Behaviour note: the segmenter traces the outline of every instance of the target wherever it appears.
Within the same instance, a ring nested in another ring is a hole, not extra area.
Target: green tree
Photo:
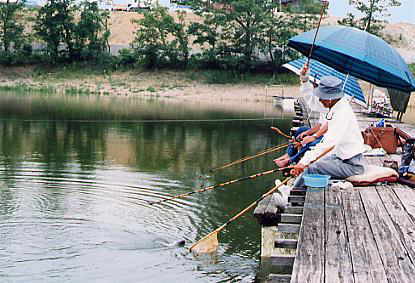
[[[135,33],[135,38],[131,45],[134,50],[139,62],[143,63],[145,67],[150,69],[168,66],[178,67],[186,65],[189,57],[188,37],[184,21],[184,13],[178,13],[178,22],[169,14],[167,9],[162,7],[156,7],[156,8],[144,14],[144,18],[134,21],[139,25]]]
[[[86,1],[81,4],[81,10],[80,19],[76,26],[75,32],[76,38],[75,45],[77,50],[83,53],[83,57],[88,59],[95,58],[105,52],[109,52],[109,46],[108,41],[110,34],[108,27],[109,14],[108,12],[99,10],[97,2],[88,2]]]
[[[75,30],[74,15],[75,9],[74,0],[48,0],[46,4],[39,10],[34,28],[37,34],[46,44],[46,50],[52,61],[55,62],[62,57],[68,57],[71,59],[75,57],[74,41],[75,37]]]
[[[288,39],[295,35],[296,35],[298,30],[307,30],[314,25],[317,19],[314,15],[299,15],[283,13],[285,14],[280,14],[270,17],[264,22],[262,40],[264,41],[260,45],[260,50],[268,56],[273,66],[277,67],[295,58],[296,56],[296,52],[287,47]]]
[[[287,55],[290,51],[285,47],[288,39],[299,31],[310,27],[313,22],[314,16],[306,15],[281,14],[276,12],[278,1],[243,0],[231,1],[216,0],[210,5],[205,5],[205,2],[197,2],[196,11],[204,19],[204,23],[193,23],[189,29],[192,35],[195,39],[192,43],[199,44],[211,60],[224,61],[225,66],[231,68],[236,68],[242,71],[248,71],[254,67],[254,63],[260,60],[264,61],[264,57],[269,59],[274,65],[283,62]],[[299,20],[301,16],[304,20]]]
[[[214,48],[214,52],[220,57],[230,59],[242,71],[246,71],[251,69],[253,64],[259,56],[258,52],[261,48],[263,28],[265,23],[273,14],[276,10],[276,2],[272,1],[249,0],[227,1],[220,0],[212,2],[212,5],[206,6],[203,2],[199,2],[197,11],[199,15],[209,20],[204,22],[204,30],[214,30],[219,31],[216,35],[217,37]],[[208,35],[201,29],[202,35]],[[199,37],[199,41],[204,39]]]
[[[11,47],[15,51],[19,51],[24,43],[24,27],[22,22],[20,22],[19,13],[20,15],[24,7],[24,1],[12,1],[8,0],[0,3],[0,43],[3,50],[8,55],[11,51]]]
[[[75,0],[49,0],[39,11],[36,20],[34,28],[36,35],[46,43],[46,53],[50,56],[52,63],[62,59],[69,60],[70,62],[97,58],[105,52],[109,52],[108,40],[110,33],[108,27],[108,13],[98,9],[97,3],[90,3],[86,1],[79,6],[75,5]]]
[[[362,18],[356,18],[352,13],[348,13],[346,17],[337,22],[340,24],[355,27],[360,29],[365,30],[370,33],[380,36],[386,22],[385,17],[390,15],[388,12],[389,8],[402,5],[399,0],[370,0],[366,1],[360,0],[352,0],[351,2],[356,8],[356,9],[362,13]]]

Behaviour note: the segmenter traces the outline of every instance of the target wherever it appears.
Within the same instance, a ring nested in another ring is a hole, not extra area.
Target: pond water
[[[269,126],[276,125],[285,131],[289,130],[290,118],[281,116],[280,109],[270,109],[265,118],[262,111],[211,110],[155,100],[102,98],[98,97],[61,97],[41,95],[18,95],[11,93],[0,93],[0,281],[9,282],[220,282],[238,281],[251,282],[257,277],[260,247],[260,228],[250,213],[232,224],[219,234],[220,248],[215,258],[196,258],[187,251],[190,245],[225,222],[256,199],[272,186],[275,176],[267,176],[217,189],[174,202],[151,206],[148,201],[158,201],[169,194],[177,194],[274,168],[271,155],[211,174],[208,169],[286,141],[269,131]],[[185,248],[172,244],[179,240],[186,240]]]

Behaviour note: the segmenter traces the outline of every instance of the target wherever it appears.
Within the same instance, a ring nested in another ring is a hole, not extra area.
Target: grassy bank
[[[54,93],[61,93],[77,95],[89,95],[93,94],[104,95],[124,95],[147,94],[154,95],[173,90],[181,90],[187,87],[196,85],[255,85],[259,86],[274,85],[293,85],[298,83],[298,77],[291,72],[274,74],[268,73],[240,73],[231,71],[211,70],[167,70],[149,71],[141,69],[129,69],[113,71],[81,64],[74,64],[69,66],[42,66],[8,67],[0,70],[0,90],[4,91]]]

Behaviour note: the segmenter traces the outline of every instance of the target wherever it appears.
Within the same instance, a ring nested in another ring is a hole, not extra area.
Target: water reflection
[[[195,111],[187,113],[173,110],[187,107],[168,105],[169,111],[155,110],[165,108],[152,101],[148,104],[131,101],[123,108],[116,104],[100,114],[88,107],[101,107],[88,105],[83,100],[51,97],[39,99],[29,96],[3,96],[8,105],[0,109],[0,223],[0,276],[7,282],[156,282],[176,281],[185,282],[205,282],[248,279],[255,276],[259,251],[259,227],[253,217],[249,215],[235,222],[219,235],[221,245],[216,264],[193,259],[186,249],[170,245],[179,239],[186,239],[187,246],[223,223],[258,197],[273,183],[273,175],[200,194],[195,194],[188,198],[151,207],[147,201],[155,201],[168,194],[177,194],[272,168],[271,156],[255,159],[244,164],[210,174],[209,168],[255,153],[265,148],[285,142],[267,128],[275,124],[287,132],[290,121],[285,118],[274,120],[257,120],[263,113],[224,112]],[[143,119],[141,110],[152,117],[171,119],[184,118],[185,121],[166,121],[136,122]],[[254,118],[249,120],[191,122],[188,118],[209,120],[216,118]],[[122,116],[124,121],[117,120],[107,121]],[[98,121],[100,116],[106,121]]]

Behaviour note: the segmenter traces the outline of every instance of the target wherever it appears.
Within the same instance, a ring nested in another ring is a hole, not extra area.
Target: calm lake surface
[[[260,228],[251,213],[232,224],[219,234],[220,248],[215,258],[196,258],[187,251],[191,244],[219,226],[252,202],[273,185],[276,175],[243,182],[200,194],[178,201],[152,206],[147,202],[159,200],[169,194],[177,194],[274,168],[272,161],[273,155],[255,159],[244,164],[210,174],[208,169],[284,142],[268,129],[275,124],[287,132],[290,126],[290,117],[281,117],[281,111],[275,108],[267,110],[265,120],[262,111],[210,110],[155,100],[65,96],[0,94],[0,282],[224,282],[235,281],[252,282],[258,273],[260,245]],[[183,239],[187,241],[185,247],[178,247],[171,244]]]

